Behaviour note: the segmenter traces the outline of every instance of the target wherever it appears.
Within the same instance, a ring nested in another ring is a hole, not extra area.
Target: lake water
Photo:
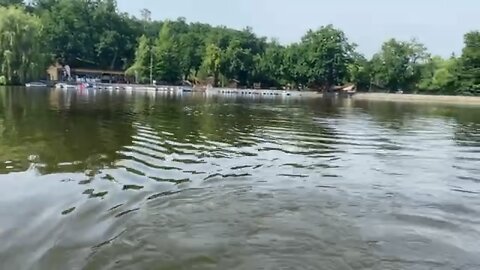
[[[480,269],[480,107],[317,99],[208,97],[201,95],[172,96],[167,94],[83,91],[8,89],[2,88],[0,94],[0,269],[323,269]]]

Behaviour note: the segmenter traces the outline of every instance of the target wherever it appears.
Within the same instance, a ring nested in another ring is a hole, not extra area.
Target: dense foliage
[[[430,55],[422,44],[415,40],[403,41],[392,39],[385,42],[378,52],[370,60],[356,51],[356,45],[349,41],[344,32],[331,25],[308,31],[299,42],[284,46],[275,41],[256,36],[250,28],[238,30],[198,23],[187,23],[183,17],[173,21],[153,21],[149,10],[141,10],[141,19],[118,11],[115,0],[33,0],[27,5],[19,0],[0,0],[0,6],[7,6],[0,11],[0,28],[2,35],[0,42],[0,83],[21,83],[40,76],[48,63],[59,62],[75,67],[88,67],[106,69],[124,70],[138,82],[147,83],[154,81],[166,83],[178,83],[185,80],[197,83],[224,85],[234,82],[244,86],[252,86],[260,83],[262,87],[280,87],[328,89],[335,85],[354,84],[361,90],[421,92],[435,94],[480,94],[480,32],[475,31],[465,34],[465,47],[459,58],[453,55],[447,59]]]
[[[43,28],[40,19],[33,15],[26,13],[22,7],[0,7],[0,84],[10,84],[21,83],[30,80],[39,76],[43,73],[45,69],[46,59],[41,41],[43,36]]]

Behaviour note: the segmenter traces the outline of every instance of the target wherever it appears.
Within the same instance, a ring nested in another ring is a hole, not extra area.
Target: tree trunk
[[[219,75],[217,71],[214,75],[214,85],[212,86],[217,87],[218,85],[218,79]]]
[[[110,66],[111,70],[115,70],[115,63],[118,56],[118,52],[119,51],[115,50],[114,56],[113,58]]]

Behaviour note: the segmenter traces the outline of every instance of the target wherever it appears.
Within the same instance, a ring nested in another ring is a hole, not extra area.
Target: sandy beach
[[[480,105],[480,97],[476,96],[456,96],[434,95],[428,95],[406,94],[380,93],[357,93],[353,98],[357,100],[387,101],[404,102],[430,103],[458,104]]]

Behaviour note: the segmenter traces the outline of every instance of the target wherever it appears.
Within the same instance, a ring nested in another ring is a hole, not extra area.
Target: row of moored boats
[[[117,90],[134,91],[132,90],[155,91],[183,92],[192,92],[193,88],[189,86],[161,86],[139,85],[134,86],[130,85],[121,85],[103,84],[81,83],[56,83],[53,88],[59,89],[82,90],[87,89],[110,90],[110,91]],[[40,82],[32,82],[25,85],[28,88],[45,88],[50,86],[45,83]]]

